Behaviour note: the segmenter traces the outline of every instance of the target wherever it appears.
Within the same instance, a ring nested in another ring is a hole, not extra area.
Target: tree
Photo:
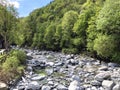
[[[62,34],[61,47],[67,48],[71,47],[72,43],[72,41],[71,40],[73,36],[74,38],[73,27],[75,22],[77,21],[78,17],[78,13],[74,11],[71,10],[71,11],[66,12],[63,17],[62,22],[62,30],[63,28]]]
[[[5,5],[4,3],[4,7],[1,3],[0,8],[0,34],[3,38],[4,42],[4,45],[5,49],[9,49],[8,48],[13,39],[11,38],[13,38],[12,35],[13,34],[15,29],[16,29],[16,25],[17,17],[16,19],[17,15],[16,11],[13,6],[9,5]]]
[[[51,23],[46,29],[46,31],[44,37],[44,41],[46,45],[47,50],[48,49],[50,49],[54,50],[54,44],[55,40],[54,37],[56,30],[55,24],[53,23]]]
[[[104,6],[99,13],[97,20],[97,29],[101,31],[102,33],[113,34],[114,33],[115,34],[119,34],[120,32],[120,27],[119,29],[120,23],[120,10],[119,5],[120,7],[120,1],[118,0],[113,0],[115,1],[111,0],[106,0],[105,4],[104,5]]]
[[[116,61],[116,60],[120,62],[120,57],[119,59],[120,51],[119,45],[120,41],[120,27],[119,29],[120,23],[120,10],[119,5],[120,7],[120,1],[118,0],[106,0],[106,1],[103,7],[99,13],[99,14],[96,21],[97,27],[96,25],[97,29],[97,36],[100,35],[98,38],[96,38],[94,46],[95,51],[99,54],[100,54],[104,57],[112,57],[109,59],[114,60]],[[98,44],[102,46],[98,47],[97,46]],[[100,50],[101,49],[103,50]]]

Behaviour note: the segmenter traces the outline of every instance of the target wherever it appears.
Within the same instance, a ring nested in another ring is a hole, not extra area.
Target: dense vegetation
[[[14,79],[15,79],[21,76],[23,73],[25,66],[26,55],[23,51],[13,50],[8,53],[1,56],[0,61],[0,77],[3,77],[1,78],[0,79],[0,81],[2,81],[8,84],[8,83]]]
[[[62,51],[66,53],[79,53],[83,51],[91,52],[93,55],[98,56],[103,59],[108,59],[113,61],[120,62],[120,46],[119,48],[120,40],[120,1],[118,0],[66,0],[55,0],[51,2],[51,3],[44,7],[37,9],[30,13],[31,14],[27,17],[22,18],[15,18],[11,17],[11,15],[9,16],[9,10],[8,8],[8,13],[9,19],[8,17],[8,22],[12,20],[12,21],[17,22],[12,24],[13,28],[8,26],[5,26],[10,29],[3,28],[3,26],[7,25],[3,21],[5,20],[0,19],[0,33],[1,41],[2,39],[4,43],[6,42],[5,35],[7,38],[8,41],[9,39],[9,45],[11,44],[15,44],[21,46],[27,46],[33,48],[41,49],[58,51]],[[4,12],[5,13],[4,10],[0,11],[0,18],[6,17],[1,15],[1,11],[2,13]],[[6,33],[4,34],[5,36],[3,36],[1,32],[2,32]],[[15,17],[16,14],[12,13]]]

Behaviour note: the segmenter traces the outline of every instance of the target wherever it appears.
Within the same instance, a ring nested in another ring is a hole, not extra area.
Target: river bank
[[[69,54],[65,54],[57,52],[47,51],[40,51],[36,50],[22,49],[26,52],[27,56],[27,67],[25,71],[24,70],[24,74],[21,78],[16,85],[11,87],[10,90],[33,90],[120,90],[120,65],[119,65],[115,63],[106,63],[104,62],[100,63],[100,61],[86,56]]]

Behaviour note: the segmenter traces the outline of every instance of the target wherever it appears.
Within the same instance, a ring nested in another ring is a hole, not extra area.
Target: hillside
[[[120,50],[119,46],[120,40],[120,27],[119,29],[120,23],[120,11],[119,7],[120,3],[119,0],[113,0],[115,1],[109,0],[55,0],[49,4],[45,7],[39,8],[30,13],[28,17],[23,18],[19,18],[14,25],[14,28],[10,28],[13,30],[7,35],[6,33],[9,42],[6,47],[8,47],[11,43],[13,46],[13,44],[21,46],[25,46],[42,50],[46,50],[61,51],[65,53],[75,53],[73,54],[79,53],[83,51],[86,51],[92,53],[92,55],[96,57],[100,57],[102,59],[108,59],[113,61],[118,62],[120,61]],[[2,37],[4,42],[5,38]],[[5,28],[1,29],[2,30]]]

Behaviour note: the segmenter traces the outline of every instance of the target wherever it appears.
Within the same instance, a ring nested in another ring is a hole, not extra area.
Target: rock
[[[120,65],[116,63],[108,63],[108,66],[111,67],[119,67]]]
[[[115,85],[113,81],[105,80],[102,82],[102,86],[106,89],[104,90],[112,90],[113,86]]]
[[[103,81],[105,79],[109,79],[111,76],[109,72],[103,72],[98,74],[97,74],[94,79],[98,81]]]
[[[35,90],[39,90],[40,88],[40,86],[38,82],[37,81],[33,81],[31,82],[27,85],[25,90],[27,89],[28,90],[30,89]]]
[[[53,72],[53,68],[46,68],[45,70],[47,74],[47,75],[51,75]]]
[[[4,83],[0,82],[0,90],[8,90],[7,87],[8,86]]]
[[[52,81],[48,81],[48,85],[52,85],[53,87],[54,83],[53,81]]]
[[[70,64],[73,65],[77,65],[79,63],[78,60],[72,59],[70,59]]]
[[[42,86],[41,90],[51,90],[51,87],[49,86],[43,85],[45,86]]]
[[[63,66],[64,65],[63,61],[60,61],[56,63],[55,66]]]
[[[48,62],[47,61],[46,66],[49,66],[53,67],[54,63],[55,62]]]
[[[103,66],[98,69],[100,70],[107,71],[108,69],[108,67],[107,66]]]
[[[94,81],[91,81],[91,85],[96,86],[101,86],[102,84],[102,83],[96,80],[92,80]]]
[[[90,72],[94,72],[98,70],[98,67],[96,66],[88,65],[87,67],[87,64],[84,68],[84,71]]]
[[[33,68],[30,66],[28,66],[26,70],[29,72],[33,71]]]
[[[80,82],[80,77],[76,75],[73,75],[72,77],[72,81],[76,80],[76,81]]]
[[[57,90],[68,90],[67,87],[66,87],[63,85],[59,84],[57,87]]]
[[[113,88],[113,90],[120,90],[120,84],[116,84]]]
[[[42,80],[47,76],[43,75],[36,75],[32,77],[31,80],[35,81],[40,80]]]
[[[68,90],[86,90],[82,87],[81,87],[79,82],[75,80],[71,82],[68,88]]]
[[[69,55],[67,55],[66,58],[67,60],[73,58]]]

